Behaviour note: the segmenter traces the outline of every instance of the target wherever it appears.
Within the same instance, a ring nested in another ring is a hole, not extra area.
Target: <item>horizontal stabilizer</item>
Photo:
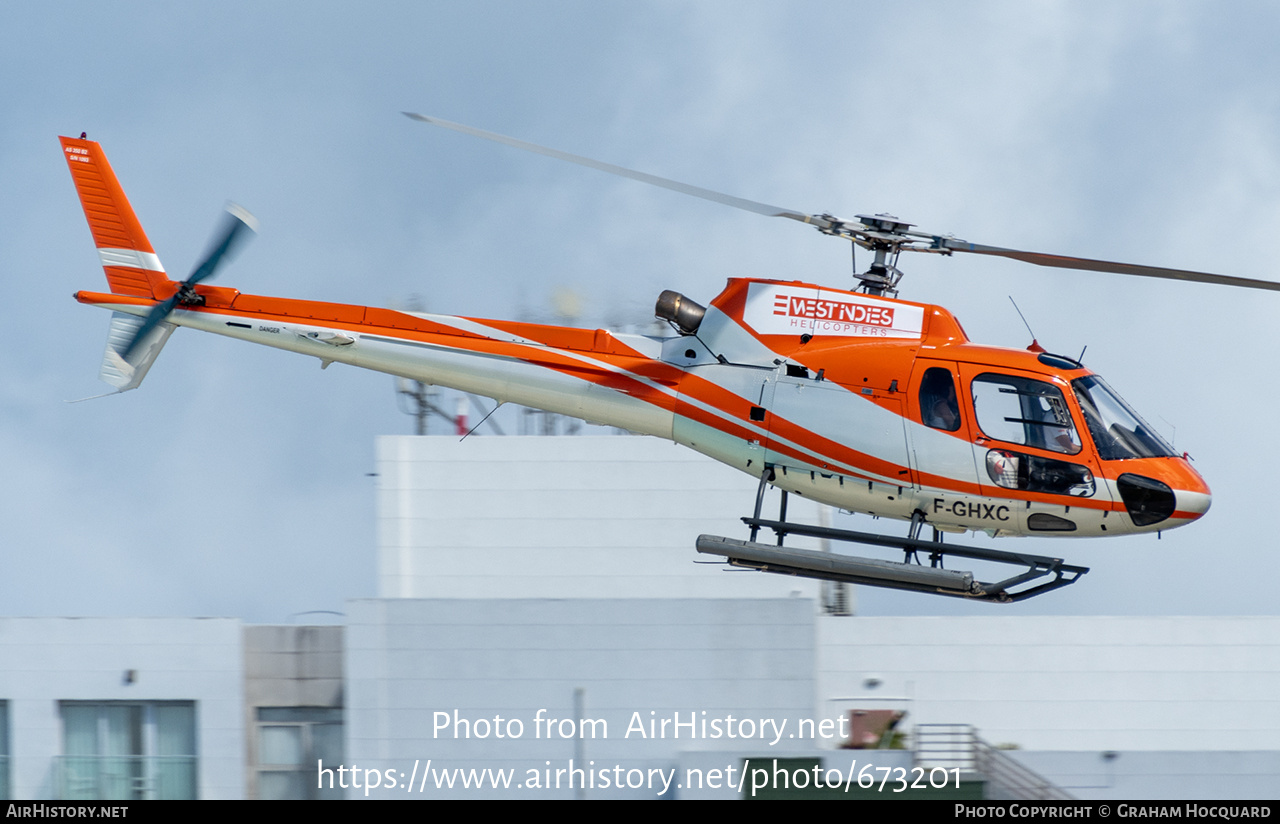
[[[162,322],[153,327],[134,347],[127,360],[121,354],[134,338],[144,323],[144,318],[119,312],[113,312],[99,378],[120,392],[128,391],[139,386],[175,328],[173,324]]]

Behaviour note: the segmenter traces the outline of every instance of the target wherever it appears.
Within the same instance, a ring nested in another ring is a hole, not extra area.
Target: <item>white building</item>
[[[1280,793],[1280,617],[1029,617],[1003,614],[966,618],[881,618],[837,614],[852,602],[810,581],[725,568],[696,554],[692,542],[702,531],[744,538],[757,482],[690,452],[650,438],[382,438],[378,444],[378,598],[350,601],[344,627],[245,627],[236,619],[0,619],[0,795],[12,798],[285,797],[735,797],[747,763],[815,764],[829,770],[876,764],[911,767],[911,752],[842,751],[850,711],[905,710],[908,740],[923,740],[922,724],[971,725],[1006,754],[1078,798],[1257,798]],[[821,523],[820,509],[792,496],[790,517]]]
[[[693,542],[701,532],[746,538],[741,518],[752,513],[758,481],[676,444],[645,437],[610,436],[562,437],[385,437],[378,438],[378,595],[389,598],[694,598],[817,597],[818,583],[745,571],[725,572],[722,565],[696,553]],[[791,495],[789,516],[817,524],[825,507]]]
[[[0,618],[0,734],[0,754],[6,755],[5,798],[50,799],[132,798],[144,792],[167,798],[244,798],[243,671],[239,620],[226,619]]]
[[[928,724],[972,724],[988,742],[1018,748],[1018,756],[1081,797],[1123,797],[1128,786],[1141,796],[1236,797],[1243,785],[1265,795],[1280,792],[1280,774],[1261,784],[1172,777],[1162,784],[1141,768],[1125,773],[1135,754],[1195,753],[1255,775],[1270,769],[1280,741],[1280,618],[1160,617],[1073,617],[881,618],[832,615],[814,582],[694,564],[693,538],[702,531],[742,538],[757,485],[752,479],[674,446],[644,438],[382,438],[379,442],[379,582],[384,600],[353,603],[349,628],[348,756],[399,770],[431,758],[434,766],[509,767],[565,760],[565,742],[441,738],[434,715],[519,718],[528,726],[539,709],[569,714],[577,690],[586,711],[608,719],[611,736],[581,750],[605,762],[682,763],[707,751],[734,752],[736,757],[808,754],[838,763],[840,739],[761,741],[617,739],[611,732],[634,713],[697,713],[699,718],[768,716],[819,723],[859,709],[903,709],[909,729]],[[824,517],[816,507],[792,497],[790,517],[813,523]],[[1060,753],[1048,761],[1031,757],[1040,750]],[[809,704],[796,704],[796,690],[809,692]]]

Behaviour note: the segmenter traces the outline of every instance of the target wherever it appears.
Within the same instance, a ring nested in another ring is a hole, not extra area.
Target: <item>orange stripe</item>
[[[644,356],[585,349],[577,350],[621,371],[616,372],[552,347],[490,338],[413,315],[369,307],[237,294],[230,308],[191,307],[189,311],[253,318],[332,322],[345,330],[441,345],[458,350],[508,357],[535,366],[570,375],[635,398],[746,441],[768,439],[771,450],[816,467],[826,463],[830,471],[849,477],[893,484],[895,472],[906,467],[859,452],[774,415],[769,428],[750,426],[749,417],[753,403],[710,381],[676,367]],[[1061,497],[1004,489],[997,496],[977,485],[920,471],[915,481],[921,486],[950,492],[1019,501],[1061,505]],[[568,330],[582,333],[579,343],[595,331],[465,319],[530,339],[569,339]],[[154,301],[135,297],[78,291],[75,299],[86,304],[154,305]],[[1072,499],[1071,506],[1096,510],[1124,511],[1123,504],[1095,499]],[[1201,517],[1196,513],[1176,512],[1172,517],[1192,520]],[[910,477],[898,480],[900,486],[913,486]],[[774,438],[774,434],[797,445],[793,447]]]

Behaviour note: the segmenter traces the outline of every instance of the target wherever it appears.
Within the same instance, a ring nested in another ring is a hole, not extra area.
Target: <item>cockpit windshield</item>
[[[1106,460],[1119,460],[1156,457],[1173,457],[1178,454],[1146,423],[1099,376],[1091,375],[1071,381],[1088,428],[1101,459]]]

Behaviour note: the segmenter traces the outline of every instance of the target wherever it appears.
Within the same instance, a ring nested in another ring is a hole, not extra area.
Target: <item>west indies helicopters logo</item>
[[[921,307],[903,305],[847,293],[810,287],[791,287],[774,284],[751,284],[744,320],[758,332],[765,334],[822,333],[841,336],[903,338],[919,337],[922,327],[923,311]]]
[[[814,320],[830,320],[838,322],[893,327],[894,309],[891,307],[874,307],[856,303],[825,299],[807,298],[780,294],[774,297],[774,314],[793,318],[806,318]]]

